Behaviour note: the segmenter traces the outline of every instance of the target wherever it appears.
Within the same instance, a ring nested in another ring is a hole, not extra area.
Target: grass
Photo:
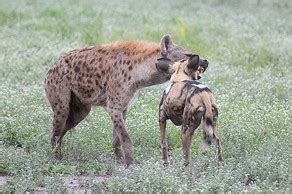
[[[0,160],[0,175],[9,177],[8,184],[0,186],[1,191],[12,192],[32,191],[37,187],[45,187],[52,192],[65,189],[61,179],[67,175],[84,175],[92,178],[85,187],[97,191],[135,191],[183,192],[193,191],[208,192],[222,191],[245,192],[289,192],[291,188],[291,125],[292,47],[291,2],[287,0],[279,1],[232,1],[228,0],[190,1],[169,1],[165,3],[151,0],[147,3],[131,0],[121,1],[84,1],[68,0],[60,2],[52,0],[48,1],[0,0]],[[125,169],[115,161],[111,148],[112,125],[108,116],[102,108],[94,108],[86,119],[65,137],[64,158],[59,161],[52,158],[49,136],[51,129],[52,113],[45,99],[42,83],[47,71],[60,54],[74,48],[120,40],[140,39],[158,42],[163,34],[170,34],[175,42],[208,59],[211,64],[202,81],[211,87],[214,92],[220,109],[219,120],[219,130],[223,142],[224,166],[218,167],[214,159],[215,148],[206,153],[201,150],[202,134],[201,129],[196,132],[192,147],[191,164],[185,169],[182,164],[180,130],[168,123],[167,137],[171,150],[171,166],[164,168],[160,159],[158,123],[157,118],[158,104],[165,85],[146,88],[128,114],[127,125],[134,144],[134,156],[139,163]],[[94,181],[95,176],[109,177],[102,183]]]

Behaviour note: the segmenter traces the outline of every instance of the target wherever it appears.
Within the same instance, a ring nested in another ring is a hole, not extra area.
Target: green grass
[[[52,0],[48,1],[0,0],[0,157],[0,175],[9,177],[8,183],[1,187],[1,191],[12,192],[30,191],[37,187],[46,187],[48,191],[65,190],[60,178],[67,175],[84,175],[92,178],[85,187],[98,191],[187,191],[282,192],[291,190],[291,137],[292,47],[292,6],[289,0],[277,1],[237,1],[225,0],[193,1],[189,0],[161,2],[151,0],[147,2],[130,0],[122,1],[84,1],[68,0],[61,2]],[[158,121],[158,106],[164,85],[147,88],[142,92],[139,99],[130,110],[127,121],[129,132],[134,142],[134,157],[140,163],[125,169],[115,161],[111,148],[112,125],[106,112],[100,108],[93,109],[88,117],[70,133],[65,136],[64,157],[60,162],[52,157],[49,136],[51,130],[52,112],[45,99],[42,83],[47,71],[60,54],[74,48],[120,40],[140,39],[158,42],[163,34],[170,34],[175,42],[208,59],[211,64],[203,80],[214,92],[220,109],[219,120],[219,131],[223,142],[224,166],[218,167],[214,159],[215,151],[213,147],[207,154],[201,150],[202,130],[197,130],[192,147],[191,164],[184,169],[182,162],[180,131],[169,122],[167,136],[170,147],[171,163],[169,167],[164,168],[160,159]],[[105,182],[100,183],[94,182],[94,176],[108,176]]]

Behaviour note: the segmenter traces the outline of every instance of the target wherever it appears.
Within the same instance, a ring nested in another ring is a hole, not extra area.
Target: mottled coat
[[[159,107],[159,119],[161,139],[162,158],[165,164],[168,164],[168,147],[165,136],[166,124],[166,120],[170,119],[176,126],[182,126],[181,130],[182,134],[183,154],[186,166],[189,162],[189,156],[192,137],[196,128],[203,122],[204,143],[207,147],[211,142],[215,142],[217,150],[216,157],[219,161],[222,161],[221,146],[217,131],[217,124],[218,110],[212,93],[208,87],[192,79],[196,79],[200,78],[199,74],[205,71],[207,65],[200,61],[198,56],[194,55],[188,60],[183,60],[175,63],[171,68],[174,72],[170,80],[170,84],[164,92]],[[187,72],[189,66],[196,70],[190,76]],[[168,64],[172,64],[170,60]],[[164,65],[167,64],[165,60]]]

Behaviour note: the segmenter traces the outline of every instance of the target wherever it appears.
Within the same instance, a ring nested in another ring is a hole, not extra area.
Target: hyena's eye
[[[186,59],[183,59],[179,61],[181,63],[186,61]]]
[[[194,54],[191,53],[184,53],[185,56],[190,57]]]

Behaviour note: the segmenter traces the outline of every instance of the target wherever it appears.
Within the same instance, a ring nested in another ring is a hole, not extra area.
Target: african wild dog
[[[48,72],[44,84],[46,95],[49,101],[53,111],[53,128],[51,136],[51,140],[53,151],[57,157],[61,157],[61,147],[62,139],[66,132],[77,125],[87,116],[90,111],[92,106],[103,106],[109,114],[113,124],[113,135],[112,144],[114,152],[119,159],[123,159],[127,166],[133,162],[132,143],[125,126],[125,121],[129,103],[140,88],[163,83],[170,79],[169,74],[159,72],[156,68],[155,64],[157,59],[161,57],[167,57],[172,61],[177,61],[187,58],[190,53],[184,49],[172,43],[170,36],[166,35],[161,40],[161,44],[141,41],[127,41],[88,47],[80,49],[76,49],[62,55]]]
[[[166,124],[166,120],[170,119],[174,124],[178,126],[182,125],[182,138],[183,150],[184,164],[189,165],[189,157],[191,141],[195,130],[200,124],[203,119],[204,146],[209,146],[212,142],[216,142],[216,156],[217,160],[222,161],[221,146],[220,140],[217,132],[216,125],[218,114],[218,110],[215,104],[213,95],[208,87],[194,80],[200,79],[200,74],[204,72],[208,65],[208,63],[200,60],[198,55],[193,55],[187,60],[182,60],[173,64],[170,59],[164,58],[158,59],[157,68],[168,73],[172,74],[168,88],[164,92],[159,107],[159,119],[161,142],[162,158],[165,166],[168,164],[168,147],[165,136]]]

